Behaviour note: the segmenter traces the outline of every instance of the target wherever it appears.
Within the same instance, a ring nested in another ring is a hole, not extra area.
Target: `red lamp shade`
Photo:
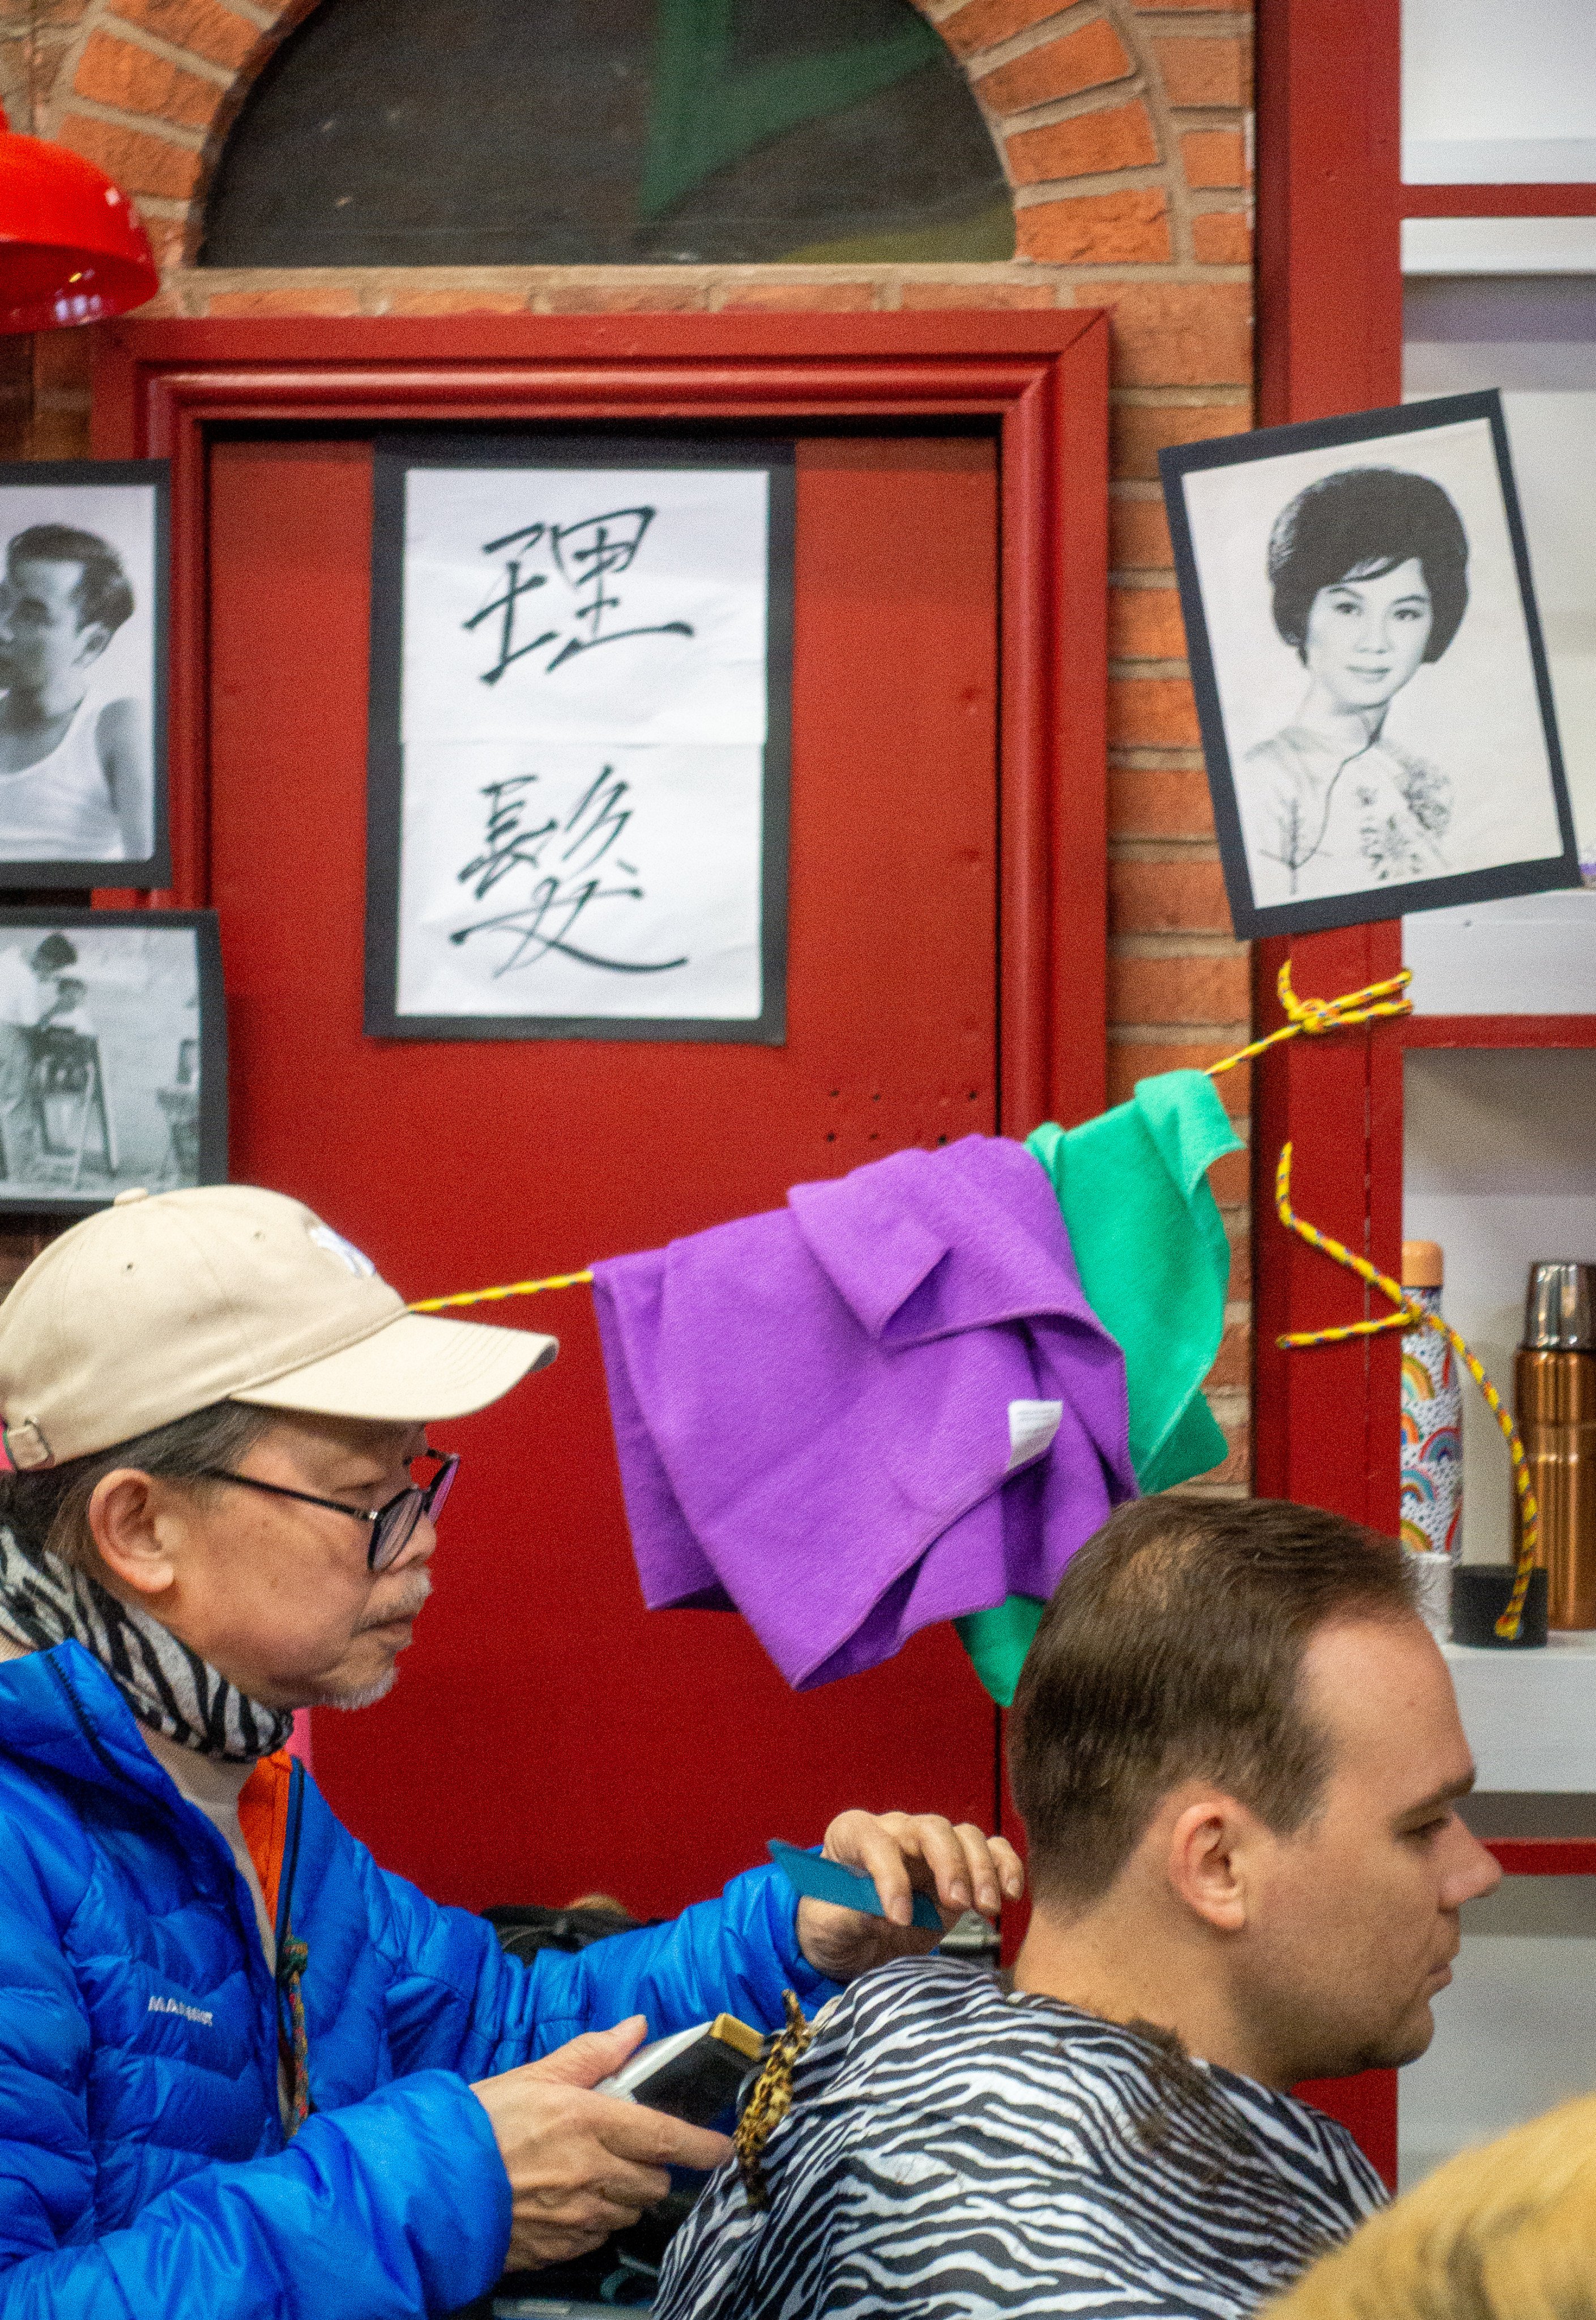
[[[113,316],[145,303],[160,285],[146,235],[129,200],[95,165],[66,147],[11,131],[0,110],[0,335],[67,327]]]

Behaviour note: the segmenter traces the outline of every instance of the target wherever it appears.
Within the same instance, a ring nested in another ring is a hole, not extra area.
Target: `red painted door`
[[[308,1200],[413,1297],[558,1272],[779,1203],[789,1183],[997,1124],[997,471],[989,438],[811,439],[798,446],[789,1042],[779,1049],[687,1043],[380,1043],[360,1029],[371,454],[362,440],[221,440],[210,450],[211,891],[222,914],[231,1038],[233,1174]],[[391,1699],[360,1714],[316,1713],[316,1773],[335,1807],[382,1859],[447,1900],[565,1900],[600,1888],[643,1915],[672,1911],[762,1854],[768,1835],[811,1841],[843,1805],[909,1806],[989,1821],[993,1790],[993,1715],[948,1628],[919,1636],[892,1665],[803,1698],[790,1693],[741,1621],[728,1614],[644,1612],[628,1545],[590,1299],[579,1289],[494,1314],[559,1334],[561,1359],[497,1409],[440,1432],[466,1458],[433,1567],[437,1587]]]

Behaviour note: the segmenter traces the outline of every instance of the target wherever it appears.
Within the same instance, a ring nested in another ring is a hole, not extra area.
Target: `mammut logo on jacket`
[[[147,2011],[150,2013],[175,2015],[205,2026],[212,2026],[213,2023],[213,2012],[198,2008],[174,1999],[152,1995],[149,2000]]]

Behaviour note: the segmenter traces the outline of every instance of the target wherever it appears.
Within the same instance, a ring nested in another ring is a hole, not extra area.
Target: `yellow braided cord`
[[[1298,1000],[1292,986],[1289,958],[1281,967],[1276,984],[1281,1005],[1290,1020],[1284,1026],[1207,1068],[1208,1076],[1218,1075],[1256,1057],[1275,1045],[1303,1033],[1313,1036],[1380,1018],[1406,1014],[1412,1009],[1409,999],[1391,996],[1404,990],[1410,979],[1410,970],[1330,1001]]]
[[[1296,1214],[1290,1203],[1291,1142],[1282,1147],[1275,1179],[1276,1209],[1282,1224],[1391,1300],[1398,1310],[1385,1319],[1318,1331],[1292,1333],[1276,1339],[1282,1348],[1292,1349],[1339,1341],[1392,1328],[1427,1327],[1445,1337],[1480,1390],[1507,1442],[1520,1511],[1521,1531],[1514,1585],[1508,1604],[1495,1624],[1498,1636],[1510,1642],[1519,1636],[1523,1607],[1538,1545],[1539,1516],[1521,1439],[1513,1419],[1483,1368],[1460,1335],[1438,1316],[1408,1301],[1401,1285]]]
[[[1427,1326],[1445,1337],[1481,1391],[1507,1441],[1522,1519],[1521,1539],[1514,1590],[1497,1624],[1497,1632],[1509,1641],[1517,1636],[1538,1541],[1538,1508],[1531,1484],[1520,1437],[1493,1384],[1464,1339],[1444,1320],[1408,1302],[1398,1284],[1295,1214],[1289,1201],[1291,1145],[1283,1147],[1276,1179],[1276,1205],[1282,1222],[1311,1245],[1349,1268],[1392,1300],[1399,1310],[1382,1320],[1321,1331],[1295,1333],[1278,1339],[1283,1348],[1334,1342],[1390,1328]]]
[[[1289,958],[1280,970],[1276,983],[1281,1004],[1290,1019],[1285,1026],[1206,1069],[1214,1077],[1301,1033],[1316,1035],[1342,1027],[1356,1025],[1377,1017],[1399,1015],[1410,1011],[1410,1001],[1390,997],[1403,989],[1410,979],[1410,970],[1328,1001],[1298,1000],[1292,986]],[[413,1312],[428,1313],[591,1283],[594,1275],[589,1270],[421,1300],[409,1307]]]
[[[540,1293],[545,1291],[590,1284],[594,1277],[590,1270],[458,1293],[415,1302],[407,1310],[422,1314]]]

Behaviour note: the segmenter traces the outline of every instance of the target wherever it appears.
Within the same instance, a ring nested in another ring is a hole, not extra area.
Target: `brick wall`
[[[1111,1087],[1117,1099],[1147,1072],[1209,1061],[1247,1038],[1247,954],[1229,937],[1156,474],[1159,447],[1245,429],[1251,415],[1250,17],[1197,0],[916,0],[965,69],[1010,171],[1017,214],[1017,258],[994,265],[225,271],[193,267],[206,183],[239,102],[263,59],[314,0],[0,0],[0,95],[12,119],[93,157],[137,198],[165,272],[162,294],[146,312],[188,315],[299,314],[1108,306],[1113,319],[1111,566]],[[86,347],[80,332],[0,343],[0,443],[12,456],[68,457],[86,448]],[[1229,1331],[1211,1389],[1233,1450],[1206,1488],[1239,1491],[1249,1475],[1247,1410],[1250,1297],[1245,1159],[1214,1172],[1235,1249]],[[1248,1092],[1244,1070],[1219,1083],[1244,1128]]]

